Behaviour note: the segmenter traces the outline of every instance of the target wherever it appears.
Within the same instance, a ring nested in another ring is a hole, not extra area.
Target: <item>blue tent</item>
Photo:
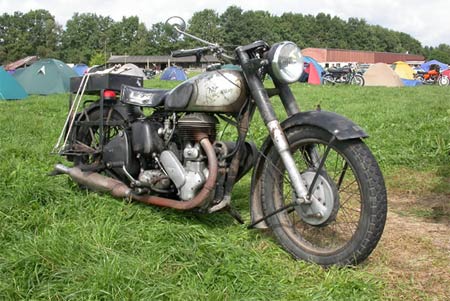
[[[301,77],[299,81],[302,82],[307,82],[311,84],[320,85],[322,82],[322,75],[324,70],[314,58],[308,56],[304,56],[304,72]]]
[[[83,76],[86,71],[89,67],[85,64],[77,64],[72,67],[72,68],[79,76]]]
[[[409,87],[413,87],[422,85],[422,82],[418,80],[402,79],[401,79],[404,85],[405,86]]]
[[[435,64],[440,66],[440,70],[441,72],[448,69],[448,65],[443,63],[436,60],[432,60],[421,64],[421,68],[425,71],[429,71],[431,65]]]
[[[21,85],[7,72],[2,68],[0,68],[0,100],[20,99],[24,99],[28,96],[27,94]]]
[[[187,80],[187,76],[185,72],[182,68],[173,66],[172,67],[168,67],[165,69],[160,77],[161,80],[175,80],[182,81]]]

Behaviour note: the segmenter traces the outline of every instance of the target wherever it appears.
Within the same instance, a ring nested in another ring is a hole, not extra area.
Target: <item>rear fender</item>
[[[142,111],[138,108],[140,107],[128,106],[123,104],[119,102],[117,103],[105,103],[104,106],[104,110],[109,110],[111,107],[115,111],[120,114],[120,115],[124,120],[131,121],[138,117],[142,117]],[[89,107],[85,109],[85,114],[89,114],[94,111],[99,110],[100,110],[100,102],[96,102],[92,103]]]
[[[368,137],[364,130],[356,124],[347,118],[332,112],[322,111],[308,111],[295,114],[290,117],[281,124],[283,131],[295,126],[314,126],[325,130],[336,137],[337,140],[342,140],[359,139]],[[267,137],[260,150],[260,154],[256,162],[253,172],[251,184],[250,205],[251,223],[263,217],[264,217],[261,201],[263,171],[266,157],[272,145],[272,141],[270,137]],[[268,228],[267,224],[263,221],[256,225],[255,228]]]

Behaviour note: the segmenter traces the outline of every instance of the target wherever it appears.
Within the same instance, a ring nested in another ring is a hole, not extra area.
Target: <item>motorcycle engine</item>
[[[214,141],[216,134],[217,119],[211,115],[200,113],[191,113],[183,116],[177,121],[176,134],[180,143],[172,144],[154,157],[158,164],[162,168],[155,170],[146,170],[142,171],[138,180],[149,185],[146,185],[155,191],[168,189],[173,184],[177,189],[179,197],[183,201],[191,200],[203,186],[209,174],[207,167],[207,159],[198,141],[207,135],[211,141]],[[165,132],[171,129],[164,129]],[[171,181],[167,181],[169,177]]]
[[[218,122],[216,118],[210,115],[202,113],[192,113],[186,115],[179,119],[178,123],[178,127],[179,135],[183,140],[188,142],[193,141],[199,142],[199,141],[205,134],[209,137],[210,141],[214,141],[216,134],[216,126]]]
[[[199,142],[206,135],[213,142],[216,135],[216,129],[217,119],[211,115],[200,113],[187,114],[178,120],[177,136],[181,139],[183,147],[182,154],[182,164],[175,153],[170,150],[166,150],[161,153],[160,160],[163,167],[177,188],[180,199],[185,200],[189,200],[193,198],[203,186],[208,176],[207,161]]]

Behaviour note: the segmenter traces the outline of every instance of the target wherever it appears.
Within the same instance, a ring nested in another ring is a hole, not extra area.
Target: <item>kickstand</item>
[[[223,209],[228,213],[237,221],[241,224],[243,224],[245,223],[239,212],[233,207],[230,205],[228,205]]]

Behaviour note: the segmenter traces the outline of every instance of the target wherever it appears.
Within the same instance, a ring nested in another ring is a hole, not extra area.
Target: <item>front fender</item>
[[[325,130],[336,137],[336,139],[341,140],[359,139],[368,137],[364,130],[352,121],[345,117],[332,112],[324,111],[308,111],[295,114],[291,116],[283,122],[281,124],[283,131],[295,126],[302,126],[306,125],[310,126],[314,126]],[[253,172],[251,186],[250,203],[251,223],[263,217],[264,215],[261,202],[261,195],[262,183],[261,178],[266,158],[272,144],[271,138],[267,137],[260,150],[260,154],[256,162]],[[256,225],[255,228],[268,228],[267,224],[263,221]]]

